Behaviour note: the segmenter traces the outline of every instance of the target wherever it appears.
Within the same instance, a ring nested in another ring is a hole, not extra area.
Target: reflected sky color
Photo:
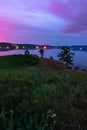
[[[9,42],[22,43],[46,44],[55,45],[87,45],[87,0],[15,0],[0,0],[0,41],[5,41]]]

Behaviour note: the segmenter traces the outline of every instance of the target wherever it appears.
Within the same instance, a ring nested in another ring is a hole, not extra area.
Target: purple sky
[[[41,44],[60,45],[80,45],[82,44],[87,45],[87,0],[0,0],[0,41],[14,42],[19,43],[30,43]]]

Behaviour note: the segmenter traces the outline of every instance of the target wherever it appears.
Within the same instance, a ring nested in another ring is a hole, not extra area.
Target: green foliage
[[[9,69],[4,69],[0,70],[0,130],[52,130],[56,130],[59,128],[63,130],[67,129],[68,130],[74,129],[78,129],[78,124],[80,124],[83,130],[86,126],[86,118],[83,113],[84,111],[86,114],[87,96],[87,73],[85,72],[63,71],[54,71],[43,69],[24,67],[25,68]],[[69,121],[69,120],[74,121],[73,125],[72,129],[72,125]],[[78,115],[81,113],[80,118]]]
[[[36,57],[31,56],[33,55],[14,55],[10,56],[6,56],[0,57],[0,69],[7,68],[16,68],[29,66],[33,66],[38,64],[39,63],[39,59]]]
[[[59,53],[58,54],[59,60],[63,61],[66,65],[66,67],[69,67],[71,65],[72,66],[73,65],[73,61],[74,53],[70,52],[70,48],[66,46],[63,46],[62,49],[63,50]]]

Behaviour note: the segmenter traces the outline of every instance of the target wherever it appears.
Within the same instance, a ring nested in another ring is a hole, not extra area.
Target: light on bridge
[[[9,49],[9,46],[7,46],[7,49]]]
[[[23,49],[27,47],[23,46]]]
[[[39,49],[39,46],[35,46],[36,49]]]
[[[14,46],[17,51],[19,48],[19,46],[15,44],[12,46]]]
[[[47,47],[45,46],[43,46],[43,49],[47,49]]]
[[[82,50],[82,48],[79,49]]]

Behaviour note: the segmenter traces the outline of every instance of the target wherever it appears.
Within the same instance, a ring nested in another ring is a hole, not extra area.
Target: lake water
[[[75,55],[74,56],[74,66],[78,66],[82,69],[86,69],[87,71],[87,52],[78,51],[74,51]],[[44,57],[49,58],[51,56],[53,56],[54,59],[58,60],[58,57],[57,56],[60,51],[61,50],[55,49],[50,50],[52,49],[48,50],[45,50],[45,52]],[[10,51],[4,52],[0,52],[0,56],[8,55],[19,54],[24,54],[24,50],[18,50],[16,51]],[[38,50],[30,50],[31,55],[32,54],[35,54],[39,56],[41,55],[39,54]]]

